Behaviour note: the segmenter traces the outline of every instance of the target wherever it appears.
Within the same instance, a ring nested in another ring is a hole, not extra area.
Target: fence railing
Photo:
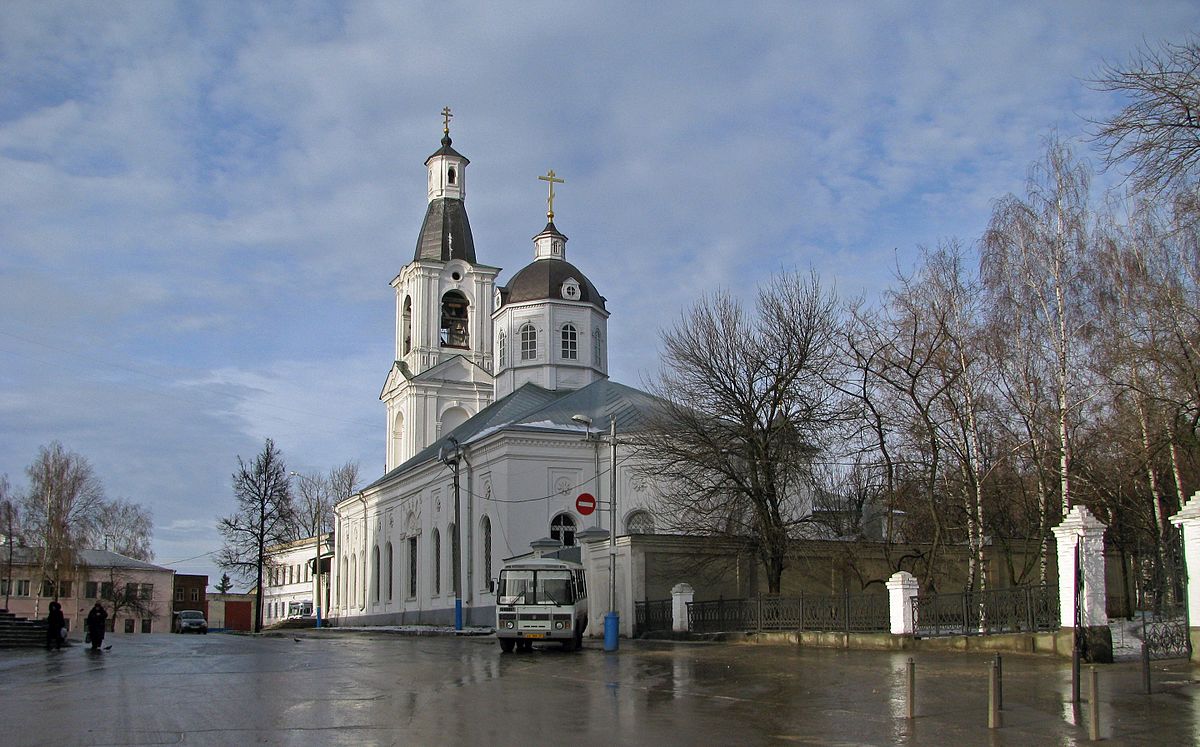
[[[689,629],[696,632],[760,631],[804,631],[877,632],[890,630],[889,606],[887,594],[836,595],[803,594],[797,597],[762,597],[751,599],[718,600],[688,603]]]
[[[1058,629],[1060,622],[1057,588],[1045,586],[1026,586],[975,592],[963,592],[921,595],[911,599],[915,630],[918,636],[967,635],[993,633],[1047,631]]]
[[[671,630],[673,626],[673,620],[672,599],[635,602],[634,636],[651,631]]]

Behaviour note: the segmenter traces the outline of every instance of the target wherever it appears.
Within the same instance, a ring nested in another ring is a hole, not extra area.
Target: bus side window
[[[575,572],[576,588],[576,598],[579,599],[586,597],[586,593],[585,576],[583,572]]]

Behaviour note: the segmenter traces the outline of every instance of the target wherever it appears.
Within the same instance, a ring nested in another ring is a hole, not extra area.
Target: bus
[[[585,572],[581,563],[554,558],[538,557],[510,561],[500,572],[497,587],[497,609],[496,634],[502,651],[507,654],[515,650],[530,651],[534,641],[560,642],[567,651],[579,650],[588,622],[588,608]]]

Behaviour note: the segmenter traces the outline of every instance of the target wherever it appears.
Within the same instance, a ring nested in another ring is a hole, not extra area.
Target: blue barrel
[[[610,611],[605,615],[604,622],[604,651],[617,651],[619,643],[619,614],[614,611]]]

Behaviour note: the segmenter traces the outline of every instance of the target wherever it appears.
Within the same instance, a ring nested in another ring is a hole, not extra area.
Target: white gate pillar
[[[889,593],[890,624],[891,633],[895,635],[911,635],[915,633],[912,599],[918,595],[919,583],[913,575],[906,571],[899,571],[892,575],[885,585]]]
[[[1103,538],[1106,527],[1084,506],[1076,505],[1053,531],[1057,544],[1060,615],[1060,625],[1063,630],[1074,630],[1076,635],[1082,636],[1085,655],[1089,662],[1112,662],[1112,645],[1106,609],[1106,582]],[[1075,593],[1075,581],[1077,572],[1081,580],[1079,599]],[[1075,619],[1078,605],[1078,623]]]
[[[694,596],[694,589],[688,583],[678,583],[672,589],[672,606],[673,632],[688,632],[690,628],[687,605],[693,602]]]
[[[1183,541],[1187,583],[1186,600],[1193,661],[1200,661],[1200,491],[1197,491],[1184,505],[1179,512],[1169,517],[1170,521],[1180,529]],[[1197,579],[1197,583],[1192,583],[1192,579]]]

